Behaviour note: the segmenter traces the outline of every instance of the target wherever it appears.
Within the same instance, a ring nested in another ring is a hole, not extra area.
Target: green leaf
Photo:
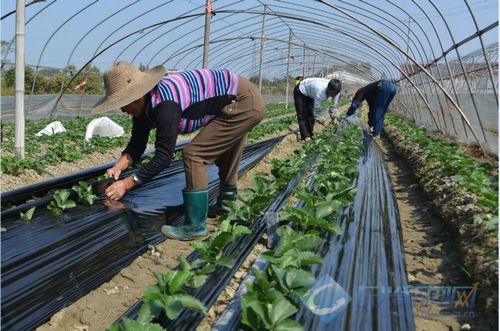
[[[151,306],[147,304],[143,304],[140,309],[139,312],[138,317],[138,321],[142,323],[146,323],[150,322],[153,318],[150,307]]]
[[[231,268],[234,266],[235,260],[234,258],[230,256],[225,255],[223,256],[217,260],[216,260],[215,264],[218,265],[223,266],[227,268]]]
[[[233,231],[233,235],[234,237],[238,237],[242,235],[249,234],[251,233],[251,231],[248,227],[240,225],[238,225],[234,227]]]
[[[175,294],[174,299],[179,301],[185,309],[189,309],[201,313],[205,315],[207,314],[207,309],[200,300],[197,299],[189,295],[176,295]]]
[[[249,302],[248,306],[255,314],[262,324],[263,324],[266,329],[271,329],[272,324],[271,326],[270,320],[267,315],[266,312],[268,311],[268,307],[264,304],[256,300]]]
[[[172,277],[170,281],[167,285],[168,289],[168,294],[173,294],[177,293],[181,291],[183,286],[188,283],[192,275],[191,272],[187,271],[170,271],[168,272],[172,273]]]
[[[330,215],[337,210],[338,206],[337,208],[338,205],[334,205],[334,203],[332,202],[326,202],[318,205],[317,209],[316,207],[315,217],[319,218],[320,219],[324,218]]]
[[[193,269],[192,268],[188,261],[187,262],[186,258],[180,255],[177,256],[177,261],[179,262],[181,270],[185,271],[189,271]]]
[[[34,212],[36,209],[36,207],[31,207],[26,213],[22,213],[21,211],[20,215],[21,219],[25,221],[30,221],[32,219]]]
[[[70,195],[69,191],[65,190],[61,190],[59,193],[59,197],[63,203],[67,200]]]
[[[189,284],[190,287],[193,288],[198,288],[202,286],[205,282],[208,277],[208,275],[197,275],[193,276]]]
[[[150,286],[146,286],[144,290],[144,296],[143,298],[145,302],[149,302],[155,300],[160,300],[161,298],[161,291],[159,287],[155,285],[148,285]]]
[[[303,328],[297,321],[289,319],[286,319],[282,321],[272,329],[275,331],[303,331]]]
[[[65,201],[64,205],[65,209],[73,208],[76,207],[76,202],[72,200],[68,199],[70,200]]]
[[[286,319],[296,313],[299,310],[287,300],[283,298],[280,298],[272,303],[272,307],[270,313],[270,319],[273,326],[275,326],[279,324]]]
[[[305,270],[299,269],[292,269],[287,270],[285,277],[285,284],[289,289],[293,289],[301,287],[310,287],[315,282],[315,278],[311,272]]]

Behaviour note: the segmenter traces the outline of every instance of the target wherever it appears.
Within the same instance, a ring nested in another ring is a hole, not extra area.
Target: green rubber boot
[[[161,231],[167,238],[182,240],[189,240],[200,237],[207,236],[208,234],[208,229],[206,224],[208,205],[208,189],[182,189],[185,209],[185,218],[183,226],[172,226],[166,225],[162,226]]]
[[[230,209],[222,202],[226,200],[232,201],[236,201],[237,197],[237,185],[225,185],[220,182],[219,191],[219,195],[216,203],[212,206],[210,206],[208,214],[211,217],[219,216],[225,213],[229,212]]]

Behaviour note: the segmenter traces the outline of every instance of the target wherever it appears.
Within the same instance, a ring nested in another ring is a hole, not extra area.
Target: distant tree
[[[7,61],[9,61],[8,56],[13,53],[14,53],[15,47],[15,42],[12,44],[10,48],[9,49],[10,42],[5,40],[1,40],[1,54],[2,62],[4,57],[5,57]]]
[[[38,75],[49,77],[53,77],[53,76],[61,74],[61,70],[56,68],[43,68],[38,71]]]
[[[5,87],[9,87],[14,88],[15,86],[15,68],[13,67],[3,71],[2,75],[3,85],[4,83]],[[33,82],[34,76],[34,72],[32,68],[26,65],[25,70],[25,89],[26,91],[31,90],[31,86]]]

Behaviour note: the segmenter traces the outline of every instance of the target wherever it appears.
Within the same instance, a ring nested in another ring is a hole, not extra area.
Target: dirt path
[[[131,264],[110,280],[69,306],[58,312],[45,324],[36,329],[42,331],[66,330],[71,331],[86,331],[103,330],[113,322],[134,303],[142,296],[144,287],[155,283],[152,271],[163,272],[174,267],[178,264],[175,258],[179,254],[187,257],[192,250],[191,246],[192,242],[187,242],[171,240],[167,240],[155,246],[155,251],[160,253],[159,257],[149,251],[140,256]],[[253,176],[258,172],[270,173],[271,163],[272,158],[284,158],[295,150],[299,145],[294,135],[289,135],[269,154],[255,167],[242,177],[237,183],[240,190],[251,185]],[[216,228],[216,222],[213,218],[208,220],[209,229],[212,233]]]
[[[467,280],[463,278],[458,266],[459,260],[457,244],[452,241],[450,235],[440,219],[434,216],[417,184],[412,172],[398,156],[391,152],[390,145],[382,140],[378,142],[383,151],[385,160],[392,182],[398,205],[402,229],[408,278],[410,285],[462,285],[467,284]],[[430,305],[430,307],[414,307],[415,323],[416,330],[440,331],[459,330],[462,325],[471,322],[455,316],[451,315],[445,310],[436,305]]]

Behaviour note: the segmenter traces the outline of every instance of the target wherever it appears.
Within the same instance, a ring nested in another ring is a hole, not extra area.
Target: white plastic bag
[[[91,121],[87,126],[85,135],[84,140],[89,141],[93,136],[114,137],[119,137],[123,135],[124,131],[122,127],[107,117],[101,117]]]
[[[45,128],[39,131],[36,135],[37,136],[41,136],[45,134],[46,135],[51,136],[58,133],[65,132],[66,130],[60,121],[54,121],[46,126]]]

